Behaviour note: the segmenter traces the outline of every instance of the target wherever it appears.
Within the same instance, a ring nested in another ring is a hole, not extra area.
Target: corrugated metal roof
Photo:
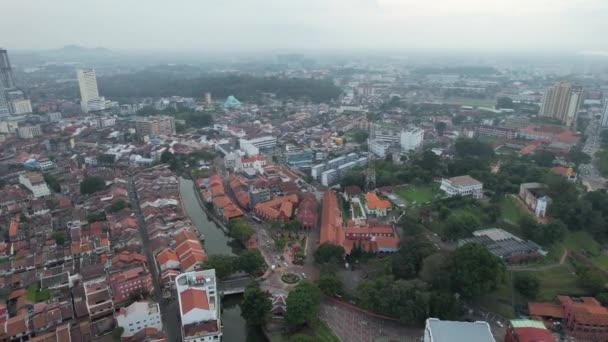
[[[522,319],[518,319],[520,320],[511,320],[511,325],[515,328],[533,328],[546,329],[545,325],[541,321]]]

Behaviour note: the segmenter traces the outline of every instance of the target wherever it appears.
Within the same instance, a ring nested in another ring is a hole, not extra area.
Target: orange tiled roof
[[[374,193],[366,193],[365,196],[367,203],[366,202],[367,206],[370,210],[384,210],[391,209],[392,207],[391,203],[387,200],[382,200]]]
[[[157,261],[159,265],[163,265],[171,261],[173,261],[178,262],[178,258],[175,252],[172,251],[168,249],[164,249],[164,250],[160,252],[157,256]]]
[[[210,307],[209,304],[206,291],[197,289],[190,288],[180,293],[181,300],[182,306],[182,315],[184,315],[196,308],[204,310],[209,310]]]

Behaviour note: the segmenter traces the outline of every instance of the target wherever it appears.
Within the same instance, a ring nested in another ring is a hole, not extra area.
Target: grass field
[[[519,220],[523,217],[530,214],[522,208],[519,204],[516,199],[510,196],[506,196],[501,200],[500,204],[501,214],[501,218],[508,220],[518,225]]]
[[[397,190],[397,195],[407,202],[408,206],[414,205],[418,205],[426,203],[431,201],[439,191],[437,186],[433,184],[428,184],[426,185],[412,186],[408,186],[404,188]]]
[[[307,327],[303,329],[292,335],[278,334],[271,335],[271,342],[285,342],[290,341],[291,338],[298,335],[303,335],[313,339],[316,341],[325,342],[337,342],[341,341],[338,338],[324,322],[318,320],[312,324],[312,327]]]
[[[531,301],[542,302],[555,302],[557,295],[570,295],[577,296],[586,295],[585,290],[578,285],[577,278],[573,273],[573,269],[571,265],[567,263],[562,266],[555,268],[534,272],[513,272],[513,276],[518,273],[530,273],[535,275],[540,281],[540,292],[537,298]],[[493,293],[480,298],[478,304],[488,310],[498,313],[507,318],[513,318],[516,317],[511,304],[514,300],[515,305],[524,306],[528,303],[528,299],[524,298],[512,288],[510,275],[507,275],[506,281]]]
[[[495,104],[495,100],[486,98],[471,98],[463,97],[451,96],[441,101],[444,103],[467,106],[478,107],[488,107],[492,108]]]

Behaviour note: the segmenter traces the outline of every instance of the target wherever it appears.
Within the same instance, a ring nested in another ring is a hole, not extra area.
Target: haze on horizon
[[[184,0],[173,2],[162,0],[131,1],[119,0],[93,1],[71,0],[38,1],[34,0],[3,0],[1,7],[5,14],[0,21],[0,45],[9,49],[49,49],[74,44],[90,47],[133,50],[160,49],[201,51],[264,50],[431,49],[517,50],[608,51],[608,2],[603,0],[291,0]]]

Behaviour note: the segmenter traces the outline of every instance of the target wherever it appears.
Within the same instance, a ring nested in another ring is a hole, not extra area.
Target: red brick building
[[[136,294],[143,291],[148,292],[153,291],[151,274],[147,268],[142,265],[110,275],[109,282],[113,295],[114,302],[119,303],[127,301],[132,294]]]
[[[302,224],[305,229],[311,229],[316,226],[317,218],[317,213],[318,203],[315,197],[312,193],[306,193],[303,197],[302,201],[299,205],[297,210],[296,217]]]

